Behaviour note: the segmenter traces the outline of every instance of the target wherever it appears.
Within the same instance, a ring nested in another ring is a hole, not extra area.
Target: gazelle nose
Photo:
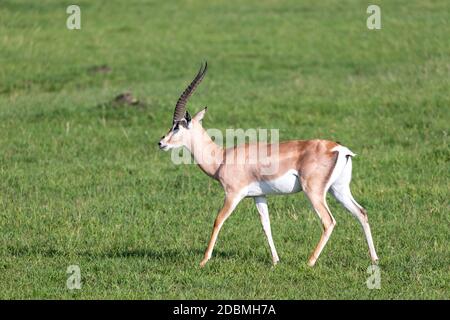
[[[162,144],[160,140],[158,143],[159,148],[160,147],[161,147]]]

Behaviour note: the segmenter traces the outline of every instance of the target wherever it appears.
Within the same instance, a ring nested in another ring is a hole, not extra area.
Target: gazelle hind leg
[[[268,241],[272,256],[273,264],[275,265],[278,263],[279,259],[273,240],[271,230],[269,215],[268,209],[267,202],[265,197],[255,197],[254,200],[255,200],[255,204],[258,210],[263,228],[264,231]]]
[[[368,245],[371,258],[374,263],[378,262],[378,257],[376,253],[373,241],[370,227],[366,211],[363,207],[356,202],[351,193],[350,186],[352,165],[350,157],[342,173],[339,177],[331,186],[329,191],[336,199],[339,202],[358,220],[362,227]]]
[[[304,190],[309,199],[314,209],[320,218],[322,223],[323,231],[320,240],[312,254],[309,259],[308,264],[310,267],[314,266],[321,253],[327,242],[336,224],[336,222],[330,211],[326,202],[324,192],[315,192]]]
[[[344,186],[340,185],[336,186],[333,185],[330,189],[330,191],[335,198],[358,220],[362,227],[368,245],[371,258],[373,262],[378,262],[378,257],[376,253],[366,211],[363,207],[356,202],[351,194],[350,188],[348,186]]]

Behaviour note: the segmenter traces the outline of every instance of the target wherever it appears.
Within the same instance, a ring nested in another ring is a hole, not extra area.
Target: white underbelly
[[[273,194],[288,194],[297,192],[301,191],[301,186],[299,181],[298,172],[295,170],[290,170],[283,175],[277,178],[272,180],[252,182],[251,184],[247,186],[247,196],[259,196]]]

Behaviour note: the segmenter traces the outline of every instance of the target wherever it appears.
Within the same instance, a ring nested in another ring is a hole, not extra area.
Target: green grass
[[[2,0],[0,12],[0,298],[122,298],[166,299],[170,298],[377,299],[450,298],[449,142],[450,102],[450,9],[448,1],[376,1],[382,9],[382,31],[369,31],[366,27],[366,1],[246,1],[228,0],[204,2],[196,1],[77,1],[82,10],[82,30],[66,30],[66,3],[55,1]],[[192,114],[205,105],[210,106],[203,125],[208,128],[279,128],[281,140],[319,138],[338,140],[356,152],[352,188],[356,199],[367,208],[380,261],[381,290],[370,290],[366,287],[367,269],[370,264],[366,243],[358,223],[330,198],[330,206],[338,225],[314,269],[305,265],[321,234],[320,224],[303,194],[268,198],[274,237],[281,261],[274,270],[256,210],[251,200],[245,199],[223,227],[212,259],[204,270],[198,267],[224,194],[220,187],[193,165],[177,166],[170,161],[170,154],[158,151],[156,141],[170,126],[173,107],[179,95],[205,58],[210,64],[208,75],[188,105]],[[145,107],[114,108],[106,102],[128,89],[145,102]],[[66,287],[66,268],[73,263],[81,267],[82,290],[69,291]],[[89,74],[90,67],[105,64],[112,68],[109,74]]]

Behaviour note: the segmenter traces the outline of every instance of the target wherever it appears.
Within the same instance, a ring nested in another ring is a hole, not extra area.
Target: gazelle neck
[[[191,129],[192,130],[190,142],[187,146],[188,150],[190,151],[199,167],[209,176],[214,177],[223,160],[223,148],[216,144],[211,138],[203,127],[199,123],[194,123]]]

